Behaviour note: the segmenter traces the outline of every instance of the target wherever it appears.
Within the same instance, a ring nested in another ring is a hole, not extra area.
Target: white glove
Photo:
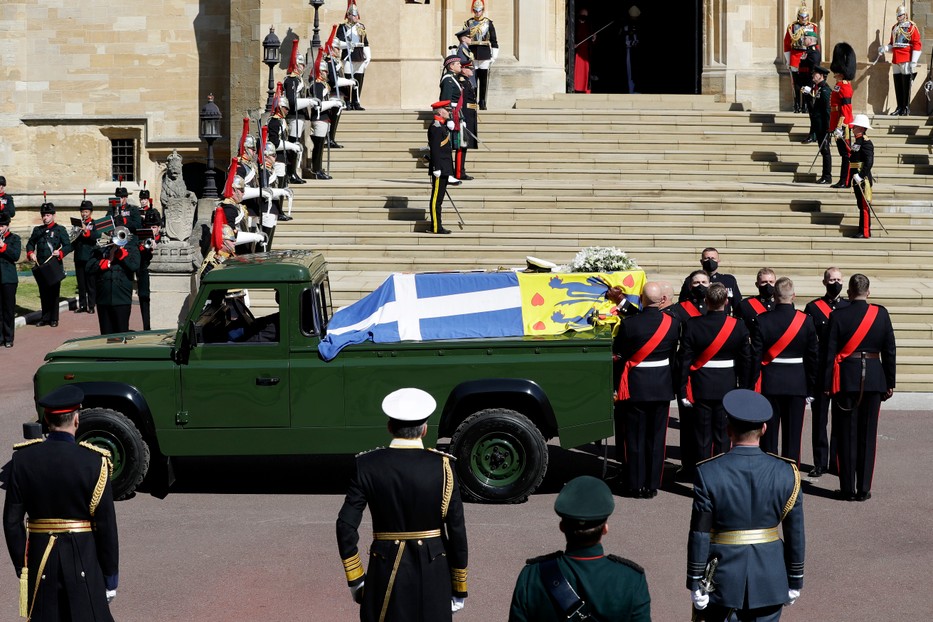
[[[301,150],[299,144],[294,142],[286,141],[284,143],[286,151],[298,152]]]
[[[811,397],[809,396],[805,398],[806,404],[810,404],[814,401],[814,397]]]
[[[432,173],[433,176],[437,178],[439,178],[441,174],[441,172],[439,169],[435,169]]]
[[[363,589],[365,582],[365,580],[357,585],[350,587],[351,596],[355,603],[361,604],[363,599]]]
[[[834,137],[838,138],[836,139],[842,138],[844,134],[844,131],[841,127],[836,129],[833,133]]]
[[[804,94],[810,94],[812,91],[811,87],[807,86],[803,86],[805,87],[802,87],[801,92]]]
[[[800,595],[800,590],[792,589],[788,589],[788,600],[785,604],[785,606],[790,606],[794,604]]]
[[[490,62],[493,63],[497,61],[499,53],[499,49],[497,48],[491,48],[491,57]]]
[[[889,43],[881,48],[880,49],[879,54],[883,54],[887,53],[891,51],[892,47]]]
[[[108,604],[110,604],[115,598],[117,594],[117,590],[113,589],[115,590],[106,590],[106,599]]]
[[[328,99],[330,100],[323,101],[320,105],[320,110],[325,111],[329,110],[333,108],[340,108],[342,104],[342,101],[334,99]]]
[[[464,608],[465,602],[465,598],[455,597],[455,596],[451,598],[451,610],[453,614],[459,611]]]
[[[695,608],[698,610],[702,610],[706,608],[709,602],[709,595],[701,590],[696,590],[691,592],[691,599]]]
[[[916,62],[911,62],[910,65],[910,73],[912,74],[916,74],[918,70],[918,63]]]
[[[911,54],[911,64],[916,65],[919,61],[920,56],[922,52],[921,50],[913,50]]]
[[[680,401],[681,405],[685,406],[686,407],[692,407],[693,404],[686,398],[681,398]]]
[[[450,130],[454,130],[455,126],[454,122],[452,120],[448,120],[446,124],[448,129]]]
[[[857,173],[852,176],[852,182],[856,184],[860,184],[861,183],[863,178],[858,174]]]
[[[788,51],[784,52],[785,62],[785,64],[789,70],[790,68],[790,53],[791,52]]]

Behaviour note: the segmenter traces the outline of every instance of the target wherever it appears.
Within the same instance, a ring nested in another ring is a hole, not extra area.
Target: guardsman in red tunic
[[[823,394],[824,390],[825,369],[823,364],[829,320],[835,309],[848,306],[848,301],[840,297],[843,285],[842,273],[838,268],[830,267],[825,270],[822,282],[827,291],[824,295],[807,303],[804,311],[813,321],[820,347],[820,365],[817,375],[818,386],[812,396],[815,400],[811,403],[812,429],[813,468],[808,475],[812,478],[818,478],[828,471],[835,472],[836,458],[837,454],[836,423],[832,426],[832,441],[828,439],[827,428],[830,399]]]
[[[759,316],[771,310],[774,305],[774,298],[776,275],[773,269],[765,267],[759,270],[756,277],[756,285],[760,294],[756,296],[750,296],[741,301],[737,306],[735,316],[743,320],[750,333],[753,324]]]
[[[855,78],[856,66],[856,59],[855,52],[848,43],[838,43],[834,48],[832,62],[830,68],[834,75],[836,82],[831,94],[830,119],[829,131],[833,131],[841,161],[840,177],[838,182],[830,187],[837,188],[850,187],[849,170],[849,126],[852,121],[852,104],[853,88],[851,82]]]
[[[797,19],[787,26],[784,37],[783,46],[785,61],[793,80],[794,113],[808,112],[806,101],[801,102],[800,89],[810,84],[811,78],[809,64],[800,62],[806,60],[811,48],[817,49],[818,26],[809,20],[809,12],[805,4],[801,4],[797,12]]]
[[[824,362],[826,373],[824,394],[833,396],[833,421],[838,423],[840,495],[843,500],[864,501],[870,498],[876,449],[880,403],[893,395],[896,377],[896,348],[894,332],[888,312],[884,307],[868,303],[870,281],[864,274],[854,274],[849,280],[848,289],[849,307],[837,308],[830,317]]]
[[[765,451],[776,454],[778,449],[778,437],[780,432],[782,456],[800,464],[804,415],[807,401],[812,401],[815,390],[818,361],[818,345],[812,320],[803,312],[795,310],[793,302],[795,295],[793,281],[783,276],[775,284],[775,304],[771,311],[758,317],[751,330],[751,347],[757,370],[751,377],[759,379],[757,388],[771,403],[773,414],[761,442],[761,447]]]
[[[897,106],[890,116],[905,116],[910,114],[910,99],[913,80],[917,73],[917,67],[922,48],[921,36],[915,23],[909,20],[906,6],[902,4],[896,8],[896,23],[892,28],[889,43],[879,50],[879,60],[886,52],[893,52],[892,63],[894,67],[894,83]]]

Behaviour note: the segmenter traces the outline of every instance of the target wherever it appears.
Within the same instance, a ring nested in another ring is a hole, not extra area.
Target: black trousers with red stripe
[[[666,451],[666,435],[668,424],[670,401],[653,401],[643,402],[627,400],[621,403],[624,420],[625,460],[627,475],[627,483],[629,491],[637,491],[642,489],[657,490],[661,486],[663,468]]]
[[[871,238],[871,218],[870,209],[861,184],[853,184],[853,187],[859,212],[859,219],[858,232],[862,234],[866,238]],[[862,183],[867,184],[871,184],[866,178]]]
[[[806,404],[805,396],[775,395],[765,395],[772,407],[773,414],[760,444],[763,451],[778,454],[778,438],[781,442],[781,456],[792,459],[800,466],[803,426]]]
[[[462,179],[466,172],[465,164],[467,156],[468,148],[461,148],[456,151],[455,158],[455,177],[458,179]]]
[[[864,392],[859,400],[859,392],[844,392],[834,396],[832,408],[834,425],[838,423],[838,461],[840,488],[843,494],[867,493],[871,490],[876,452],[878,424],[881,400],[881,392]]]

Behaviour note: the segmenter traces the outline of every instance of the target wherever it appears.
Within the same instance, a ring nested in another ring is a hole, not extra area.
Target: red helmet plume
[[[244,116],[243,121],[243,127],[239,143],[238,150],[238,157],[241,158],[245,155],[245,145],[246,139],[249,134],[249,118]]]
[[[287,72],[289,75],[298,73],[298,60],[297,62],[299,41],[297,37],[293,40],[293,44],[291,53],[290,60]]]

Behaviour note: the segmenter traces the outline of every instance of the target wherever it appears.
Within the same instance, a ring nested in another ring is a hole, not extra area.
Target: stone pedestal
[[[153,329],[175,328],[180,320],[187,316],[190,300],[197,288],[196,269],[202,259],[197,248],[181,242],[171,242],[158,246],[155,250],[150,268],[151,298],[151,325]]]

